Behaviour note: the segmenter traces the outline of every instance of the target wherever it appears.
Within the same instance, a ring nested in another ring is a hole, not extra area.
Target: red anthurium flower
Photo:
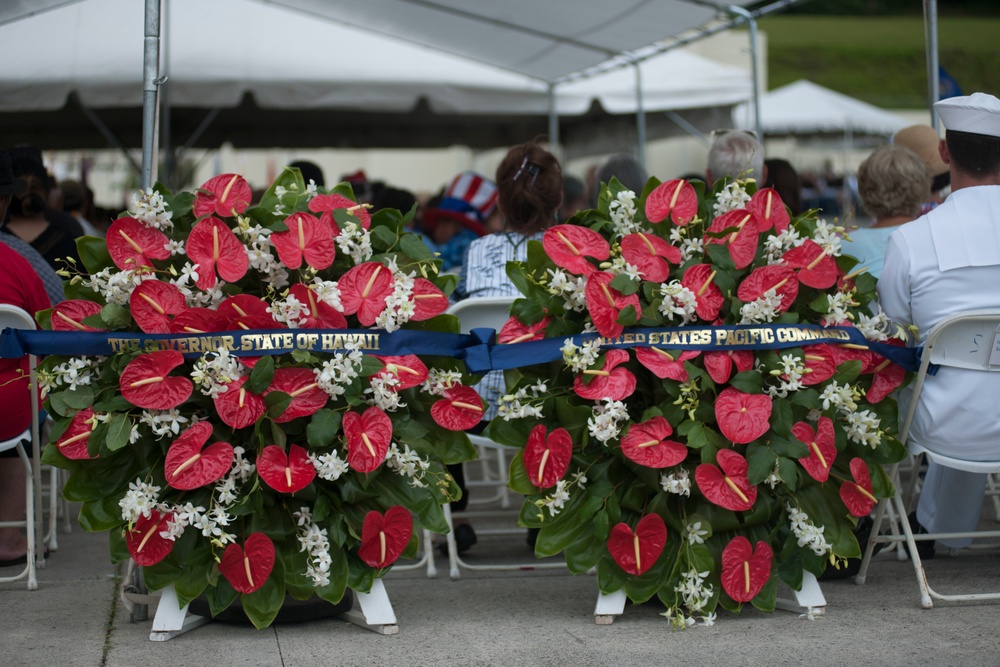
[[[375,356],[384,364],[384,368],[371,377],[382,377],[393,376],[399,381],[393,388],[398,391],[418,386],[428,378],[428,369],[421,359],[415,355],[405,355],[401,356]]]
[[[617,322],[622,310],[632,304],[637,314],[641,314],[641,308],[637,294],[624,295],[609,285],[615,277],[608,272],[594,272],[589,275],[586,282],[585,291],[587,306],[598,332],[604,337],[616,337],[623,332],[624,326]]]
[[[631,575],[639,576],[650,569],[662,553],[667,541],[667,529],[662,518],[656,514],[647,514],[640,519],[634,531],[623,521],[612,528],[607,544],[609,552],[622,570]]]
[[[850,461],[850,469],[855,482],[847,481],[841,485],[839,493],[842,500],[852,516],[859,517],[868,516],[872,510],[877,500],[874,495],[868,467],[864,459],[857,457]]]
[[[672,434],[672,428],[665,418],[658,416],[645,422],[632,425],[623,439],[621,445],[622,453],[631,460],[646,467],[660,469],[673,466],[684,460],[687,455],[687,448],[683,443],[665,439]]]
[[[350,269],[343,275],[338,283],[341,293],[341,301],[346,315],[357,313],[358,320],[365,326],[371,326],[385,308],[385,300],[394,291],[394,281],[391,270],[378,262],[365,262]]]
[[[289,230],[271,234],[269,238],[277,251],[280,261],[289,269],[299,269],[304,261],[308,266],[321,270],[329,267],[334,261],[336,250],[329,226],[310,214],[299,212],[291,215],[284,221]]]
[[[524,463],[529,479],[533,485],[541,489],[553,487],[565,476],[571,459],[573,446],[571,436],[564,428],[557,428],[547,435],[546,425],[540,424],[533,428],[529,435],[523,454]]]
[[[706,370],[713,381],[718,384],[724,384],[729,380],[734,364],[738,373],[752,370],[754,360],[753,351],[743,350],[736,351],[730,350],[728,351],[719,351],[705,352],[704,363]]]
[[[289,288],[290,295],[295,297],[299,302],[305,304],[308,312],[303,313],[305,320],[300,322],[300,328],[320,328],[343,329],[348,327],[345,315],[326,302],[321,300],[313,290],[306,285],[298,283]]]
[[[87,444],[88,439],[92,432],[93,428],[91,421],[94,415],[93,408],[87,408],[76,413],[72,419],[70,425],[56,441],[56,447],[61,454],[67,458],[74,460],[83,460],[91,458],[88,451]]]
[[[164,464],[165,477],[169,486],[181,490],[192,490],[214,482],[222,478],[231,467],[234,458],[233,447],[225,442],[217,442],[203,449],[212,434],[212,426],[207,422],[202,421],[194,424],[183,432],[169,447]]]
[[[414,303],[414,312],[410,319],[414,321],[423,321],[445,312],[450,304],[448,298],[434,283],[427,279],[418,277],[414,281],[412,296]]]
[[[124,217],[116,220],[107,231],[106,239],[108,252],[118,269],[135,269],[140,266],[153,267],[152,260],[163,260],[169,258],[168,239],[163,233],[132,218]]]
[[[228,321],[224,315],[215,310],[207,308],[188,308],[174,317],[169,325],[170,333],[179,333],[196,334],[228,330]]]
[[[332,212],[339,209],[345,210],[358,219],[364,229],[370,229],[370,214],[363,205],[357,203],[348,198],[338,194],[331,194],[327,195],[317,195],[310,200],[308,207],[310,211],[321,214],[320,221],[330,226],[333,236],[338,236],[340,231]]]
[[[135,526],[126,532],[126,543],[132,559],[140,566],[150,566],[160,562],[170,553],[175,543],[173,540],[165,538],[160,534],[168,532],[168,523],[173,517],[172,513],[162,514],[155,510],[150,510],[149,518],[141,514],[137,520]]]
[[[636,267],[644,280],[655,282],[663,282],[668,278],[670,271],[670,263],[680,264],[682,258],[680,250],[663,239],[655,235],[642,233],[632,233],[622,238],[621,245],[622,255],[628,263]]]
[[[268,311],[269,304],[259,297],[249,294],[236,294],[225,299],[218,305],[218,312],[226,318],[228,329],[242,328],[240,324],[245,324],[251,318],[265,318],[274,324],[269,326],[248,328],[278,328],[279,326]]]
[[[191,231],[186,246],[187,253],[190,260],[198,265],[198,279],[196,283],[201,290],[208,290],[216,284],[216,272],[225,282],[234,283],[243,278],[249,267],[249,263],[244,246],[229,227],[222,221],[214,217],[207,217],[198,222]]]
[[[763,233],[773,228],[777,234],[787,230],[790,222],[789,214],[777,191],[772,188],[764,188],[757,191],[746,205],[746,209],[754,213],[758,224],[758,231]]]
[[[766,291],[773,289],[780,298],[780,306],[777,312],[785,312],[794,302],[798,294],[799,283],[793,270],[786,266],[770,265],[755,269],[747,276],[739,286],[737,293],[738,298],[745,303],[751,302],[763,296]]]
[[[744,457],[732,450],[722,449],[717,454],[718,466],[710,464],[702,464],[697,467],[695,473],[695,480],[703,495],[711,502],[721,507],[735,511],[745,511],[751,509],[757,497],[757,488],[749,483],[747,474],[749,465]]]
[[[275,422],[284,423],[301,417],[310,416],[325,406],[329,397],[325,391],[318,386],[315,375],[311,369],[303,368],[285,367],[276,369],[272,381],[265,391],[264,396],[274,391],[281,391],[291,396],[292,400],[282,415],[274,420]]]
[[[717,396],[715,404],[715,414],[720,430],[724,436],[736,444],[746,444],[765,434],[770,428],[769,420],[772,409],[772,398],[765,394],[747,394],[733,387],[727,387]]]
[[[392,423],[387,414],[377,407],[369,407],[363,414],[349,410],[343,417],[342,425],[346,440],[349,467],[360,472],[367,473],[375,470],[384,461],[391,443],[392,433]]]
[[[837,283],[838,269],[834,258],[827,254],[824,248],[811,239],[807,239],[802,245],[789,249],[782,257],[786,265],[794,269],[798,269],[798,279],[803,284],[818,289],[826,289]]]
[[[516,317],[511,317],[503,326],[499,332],[497,338],[498,342],[502,344],[525,342],[543,339],[546,328],[551,321],[550,317],[546,316],[536,323],[532,325],[524,325]]]
[[[722,552],[722,562],[721,583],[726,594],[736,602],[749,602],[760,592],[770,579],[773,555],[770,545],[764,541],[757,541],[755,552],[748,538],[741,535],[733,538]]]
[[[871,351],[872,366],[871,370],[874,374],[871,386],[866,393],[866,399],[871,403],[878,403],[900,386],[905,378],[905,369],[890,360]],[[886,342],[893,345],[903,345],[903,342],[895,338]]]
[[[687,371],[684,366],[684,361],[698,357],[701,351],[685,351],[676,356],[666,351],[656,347],[639,347],[635,349],[637,360],[646,368],[662,379],[671,379],[681,382],[686,382],[689,378]]]
[[[697,214],[698,205],[696,192],[694,188],[688,181],[681,179],[674,179],[662,183],[649,193],[645,203],[645,214],[651,223],[658,223],[664,221],[669,214],[674,224],[679,226],[688,224]]]
[[[390,565],[398,559],[411,539],[413,527],[412,515],[405,507],[397,505],[387,509],[384,516],[375,510],[371,510],[366,514],[362,529],[361,542],[358,551],[359,558],[370,567],[381,569]]]
[[[835,362],[838,367],[843,363],[856,360],[862,362],[862,368],[861,373],[866,374],[872,372],[877,365],[875,361],[877,355],[869,349],[858,349],[854,344],[841,344],[839,345],[829,345],[829,349],[835,357]],[[854,326],[847,323],[837,323],[836,326]]]
[[[100,304],[86,300],[66,300],[56,305],[53,309],[51,316],[51,326],[53,331],[79,331],[92,332],[105,330],[83,324],[82,320],[88,317],[99,314],[102,308]]]
[[[742,269],[751,264],[757,251],[759,233],[757,220],[753,213],[744,209],[735,209],[716,218],[706,231],[716,233],[726,230],[733,230],[728,234],[720,238],[705,236],[705,243],[722,243],[726,244],[737,269]]]
[[[216,411],[224,423],[235,429],[245,428],[254,424],[267,410],[262,396],[250,392],[242,387],[249,378],[243,377],[228,384],[225,392],[220,393],[213,399]]]
[[[130,310],[133,318],[144,333],[170,333],[173,318],[187,310],[187,304],[184,296],[176,285],[155,279],[144,281],[133,290],[129,300]]]
[[[258,457],[256,463],[258,475],[270,487],[278,492],[292,494],[303,489],[311,483],[316,477],[316,471],[305,449],[298,445],[291,444],[287,455],[283,447],[276,445],[266,446]]]
[[[804,364],[806,371],[802,378],[802,384],[809,386],[824,382],[832,377],[836,371],[838,359],[834,346],[823,344],[803,347]]]
[[[251,202],[252,198],[252,190],[245,178],[236,174],[221,174],[206,181],[196,192],[193,208],[195,215],[199,218],[209,215],[218,215],[222,217],[231,217],[246,210]]]
[[[546,253],[558,266],[578,275],[590,275],[598,269],[587,260],[587,256],[602,261],[610,257],[610,247],[601,234],[586,227],[563,224],[548,228],[543,235],[543,246]]]
[[[220,572],[238,593],[249,594],[263,586],[273,569],[275,558],[274,544],[266,534],[258,532],[250,535],[242,548],[237,544],[229,544],[224,552],[219,565]]]
[[[168,377],[169,372],[184,363],[183,355],[179,351],[165,350],[143,354],[128,363],[122,372],[120,379],[120,387],[122,395],[129,403],[141,408],[155,410],[169,410],[186,401],[193,391],[193,383],[186,377]]]
[[[446,429],[455,431],[468,429],[477,425],[483,416],[484,412],[482,399],[472,387],[458,385],[446,390],[444,398],[434,403],[431,409],[431,415],[436,423]]]
[[[630,396],[636,389],[636,376],[625,368],[615,368],[629,360],[628,350],[613,349],[606,352],[604,366],[599,370],[585,370],[574,379],[574,390],[580,397],[590,400],[601,400],[608,399],[618,401]],[[588,383],[584,383],[584,376],[593,376]]]
[[[720,289],[713,281],[716,272],[710,264],[699,264],[690,267],[686,270],[681,281],[682,285],[693,291],[696,297],[696,313],[701,321],[712,322],[717,318],[725,299]]]
[[[815,432],[811,425],[806,422],[799,422],[792,426],[792,434],[799,440],[809,446],[810,456],[798,459],[810,476],[818,482],[822,483],[827,480],[837,454],[832,420],[824,416],[819,419]]]

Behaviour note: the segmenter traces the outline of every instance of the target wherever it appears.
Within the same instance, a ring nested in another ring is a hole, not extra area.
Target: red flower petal
[[[649,193],[645,203],[645,214],[651,223],[660,223],[669,215],[675,225],[687,225],[697,214],[698,206],[697,195],[694,188],[688,181],[681,179],[675,179],[662,183]]]
[[[184,296],[176,285],[158,280],[146,280],[136,287],[130,296],[129,303],[132,316],[141,330],[146,333],[170,333],[173,317],[183,313],[188,307]]]
[[[673,466],[684,460],[687,455],[687,447],[682,443],[665,439],[672,434],[672,428],[665,418],[657,416],[645,422],[632,425],[622,441],[621,446],[622,453],[628,458],[638,464],[646,467],[660,469]]]
[[[675,357],[666,351],[656,347],[639,347],[635,349],[637,360],[646,368],[662,379],[671,379],[681,382],[687,382],[689,377],[683,362],[698,357],[701,351],[684,351]]]
[[[696,295],[696,312],[700,320],[712,323],[717,317],[725,300],[719,287],[712,282],[716,274],[714,268],[708,264],[699,264],[690,267],[686,270],[681,280],[682,286],[687,287]]]
[[[100,313],[102,309],[101,305],[92,301],[84,300],[67,300],[61,302],[54,307],[51,316],[51,326],[53,331],[80,331],[93,332],[107,330],[102,328],[97,328],[82,324],[83,319]]]
[[[248,318],[266,318],[274,323],[273,316],[268,312],[269,304],[259,297],[249,294],[237,294],[224,299],[218,306],[218,312],[227,319],[227,328],[231,329],[240,328],[240,324],[246,322]],[[273,327],[260,327],[263,328],[278,328],[276,321]]]
[[[574,379],[574,390],[580,397],[590,400],[601,400],[608,399],[618,401],[630,396],[636,389],[636,376],[625,368],[615,368],[619,365],[628,361],[629,355],[626,350],[613,349],[606,352],[604,366],[599,370],[585,370]],[[595,376],[586,385],[583,378],[587,375]]]
[[[359,558],[370,567],[381,569],[390,565],[398,559],[411,539],[413,527],[412,515],[405,507],[397,505],[389,508],[383,515],[374,510],[369,511],[365,517],[362,529],[361,542],[358,551]]]
[[[782,257],[786,265],[794,269],[799,269],[798,274],[799,281],[803,284],[816,289],[825,290],[837,283],[838,271],[834,258],[826,253],[824,249],[813,240],[807,239],[802,245],[788,250]]]
[[[421,359],[415,355],[391,356],[375,356],[386,366],[371,377],[381,377],[392,376],[398,379],[399,383],[393,388],[398,391],[418,386],[428,378],[428,369]]]
[[[523,452],[524,463],[529,479],[533,485],[540,489],[546,489],[554,486],[565,476],[571,459],[573,446],[571,436],[564,428],[557,428],[547,435],[546,425],[540,424],[532,428]]]
[[[140,266],[153,267],[152,260],[163,260],[169,258],[168,239],[162,232],[147,226],[132,218],[124,217],[115,221],[108,230],[106,237],[107,249],[116,266],[121,270],[134,269]]]
[[[736,268],[742,269],[751,264],[757,251],[758,239],[758,224],[753,213],[744,209],[735,209],[716,218],[706,232],[718,233],[728,229],[732,229],[731,233],[721,238],[705,236],[705,243],[726,244]]]
[[[824,382],[834,375],[837,365],[837,355],[834,347],[826,344],[803,347],[804,357],[804,364],[806,371],[802,378],[803,384],[809,386]]]
[[[252,191],[250,185],[242,176],[235,174],[221,174],[206,181],[196,192],[193,208],[195,215],[199,218],[209,215],[218,215],[222,217],[231,217],[246,210],[252,199]]]
[[[394,281],[391,270],[377,262],[365,262],[350,269],[343,275],[338,283],[341,294],[341,301],[345,314],[357,314],[358,319],[364,326],[371,326],[385,308],[385,300],[394,291]]]
[[[864,374],[872,372],[876,365],[874,360],[877,355],[870,350],[866,349],[857,349],[841,346],[843,345],[830,345],[826,348],[832,353],[835,358],[835,362],[837,367],[846,362],[857,360],[862,362],[862,368],[861,373]],[[836,323],[836,326],[854,326],[847,323]]]
[[[749,602],[760,592],[770,579],[773,556],[772,549],[766,541],[757,541],[755,552],[752,548],[749,539],[741,535],[733,538],[722,552],[722,562],[721,583],[726,594],[736,602]]]
[[[610,553],[615,561],[626,573],[637,576],[643,574],[653,566],[665,548],[667,537],[667,529],[662,518],[656,514],[647,514],[640,519],[634,531],[623,521],[612,528],[607,545]]]
[[[303,489],[311,483],[316,477],[316,471],[304,448],[295,444],[291,444],[287,455],[283,447],[276,445],[270,445],[265,448],[258,457],[256,463],[258,475],[269,487],[281,493],[293,494]]]
[[[348,327],[346,317],[332,306],[318,298],[315,292],[306,285],[298,283],[290,288],[289,293],[306,306],[307,310],[304,314],[304,320],[300,321],[299,328],[319,328],[344,329]]]
[[[213,399],[216,411],[222,421],[232,428],[236,429],[245,428],[254,424],[267,411],[262,396],[250,392],[242,387],[248,378],[242,377],[227,385],[227,390],[219,394]]]
[[[249,267],[249,263],[244,246],[229,227],[222,221],[214,217],[207,217],[198,222],[191,231],[186,246],[187,254],[191,261],[198,264],[198,279],[196,283],[201,290],[208,290],[216,284],[216,271],[225,282],[234,283],[243,278]]]
[[[310,200],[308,207],[311,212],[322,213],[320,220],[330,226],[333,236],[339,236],[340,230],[331,211],[340,209],[346,210],[360,221],[361,225],[364,229],[370,229],[370,213],[362,206],[348,198],[338,194],[318,195]]]
[[[252,593],[263,586],[273,569],[275,558],[275,551],[273,543],[264,533],[258,532],[250,535],[246,540],[243,548],[236,544],[229,544],[224,552],[219,565],[220,572],[237,592],[244,594]]]
[[[462,386],[455,386],[445,391],[445,398],[434,403],[431,408],[431,415],[436,423],[446,429],[455,431],[468,429],[477,425],[484,415],[483,402],[480,396],[472,387]]]
[[[757,488],[749,483],[747,475],[748,467],[747,460],[733,450],[723,449],[717,453],[718,466],[710,464],[700,464],[695,471],[695,479],[698,487],[707,500],[721,507],[735,511],[745,511],[751,509],[757,497]]]
[[[715,414],[720,430],[725,437],[736,444],[746,444],[764,435],[770,428],[769,420],[772,409],[772,398],[765,394],[747,394],[733,387],[727,387],[717,396],[715,404]]]
[[[655,282],[663,282],[669,277],[670,269],[670,264],[680,264],[682,259],[681,251],[660,237],[651,234],[633,233],[623,237],[620,244],[623,257],[630,264],[636,267],[644,280]]]
[[[440,314],[446,311],[450,304],[447,296],[430,280],[418,277],[414,281],[413,291],[414,313],[410,319],[414,321],[422,321]]]
[[[641,315],[641,307],[637,294],[625,295],[610,286],[614,276],[606,272],[594,272],[589,275],[586,282],[585,291],[587,306],[596,328],[601,335],[607,337],[616,337],[622,333],[625,327],[617,322],[620,312],[631,304],[634,308],[637,315]]]
[[[739,286],[737,293],[738,298],[745,303],[751,302],[763,296],[766,291],[773,288],[780,299],[780,306],[777,312],[786,312],[794,302],[798,294],[799,283],[793,270],[786,266],[770,265],[754,269],[743,281]]]
[[[828,478],[837,454],[832,420],[824,416],[819,419],[816,432],[808,422],[799,422],[792,426],[792,434],[799,440],[809,446],[810,456],[798,459],[800,463],[812,478],[821,483],[825,482]]]
[[[169,447],[164,464],[165,477],[169,486],[181,490],[193,490],[221,479],[231,467],[234,457],[232,445],[224,442],[217,442],[202,450],[212,433],[212,428],[209,422],[197,422],[183,432]]]
[[[871,351],[870,355],[871,363],[871,371],[874,375],[871,386],[866,393],[866,399],[871,403],[878,403],[900,386],[905,378],[906,371],[901,366]],[[896,339],[886,341],[890,344],[902,346],[903,342]]]
[[[345,413],[342,424],[347,446],[348,463],[351,468],[360,472],[367,473],[376,470],[385,459],[391,443],[392,433],[392,423],[387,414],[377,407],[370,407],[362,414],[352,411]]]
[[[329,398],[326,392],[319,387],[314,372],[308,368],[285,367],[275,370],[273,378],[270,384],[263,394],[265,396],[274,391],[281,391],[291,396],[292,400],[282,415],[273,421],[280,423],[288,422],[301,417],[310,416],[325,406]]]
[[[773,228],[777,234],[787,230],[790,223],[790,217],[788,211],[776,190],[772,188],[763,188],[755,193],[745,207],[749,211],[753,212],[758,223],[758,231],[763,233]]]
[[[170,323],[170,332],[179,333],[196,334],[227,330],[228,322],[224,315],[215,310],[207,308],[189,308],[176,316]]]
[[[175,541],[162,537],[160,533],[168,531],[168,523],[173,517],[173,513],[163,514],[155,510],[150,510],[150,517],[140,516],[137,520],[135,526],[126,533],[126,543],[132,559],[140,566],[150,566],[160,562],[170,553]]]
[[[877,501],[873,494],[873,490],[867,465],[862,458],[856,457],[850,461],[850,469],[855,481],[842,484],[839,491],[840,496],[852,516],[861,517],[869,515]]]
[[[289,230],[271,234],[269,238],[277,251],[280,261],[290,269],[299,269],[304,261],[308,266],[321,270],[329,267],[334,261],[336,250],[330,228],[314,216],[302,212],[293,214],[283,221]]]
[[[87,444],[88,439],[92,432],[93,428],[89,422],[94,416],[93,408],[87,408],[74,415],[69,426],[57,440],[55,444],[59,452],[67,458],[74,460],[85,460],[91,458],[88,451]]]
[[[578,275],[590,275],[598,269],[586,259],[590,257],[602,261],[610,257],[610,247],[601,234],[586,227],[562,224],[548,228],[543,235],[543,247],[546,253],[558,266]]]
[[[721,351],[705,352],[704,363],[706,370],[713,381],[718,384],[725,384],[729,379],[732,373],[732,368],[735,363],[737,373],[752,370],[754,362],[753,352],[748,350],[730,351]]]
[[[515,317],[511,317],[503,326],[498,334],[497,341],[502,344],[515,343],[539,340],[544,338],[545,329],[551,321],[551,317],[546,316],[536,323],[532,325],[524,325]]]
[[[168,377],[169,372],[184,363],[183,355],[179,351],[167,350],[142,354],[127,364],[120,377],[120,387],[122,395],[131,404],[144,409],[167,410],[174,408],[187,400],[193,391],[193,383],[186,377]]]

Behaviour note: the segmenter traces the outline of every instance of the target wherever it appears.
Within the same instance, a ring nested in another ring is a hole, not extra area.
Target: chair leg
[[[911,560],[917,579],[918,585],[920,589],[921,606],[926,609],[931,609],[933,605],[923,566],[919,555],[914,537],[909,525],[909,521],[903,520],[901,524],[906,538],[906,542]],[[897,490],[897,494],[892,498],[898,513],[905,516],[906,508],[902,498]]]

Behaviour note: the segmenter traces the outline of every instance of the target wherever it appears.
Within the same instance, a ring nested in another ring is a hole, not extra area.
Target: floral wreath
[[[298,170],[286,169],[252,208],[250,187],[241,175],[218,175],[194,191],[174,195],[159,187],[133,199],[133,207],[109,227],[107,239],[83,238],[78,244],[86,272],[66,271],[68,300],[37,317],[43,328],[66,333],[63,349],[72,352],[74,333],[100,332],[132,341],[103,356],[52,354],[40,364],[38,374],[54,424],[42,461],[70,470],[64,496],[83,505],[79,522],[88,531],[109,530],[113,562],[134,558],[152,590],[173,584],[182,605],[204,593],[214,616],[239,598],[248,616],[259,629],[273,621],[286,595],[339,602],[347,587],[364,592],[401,556],[412,556],[418,547],[413,522],[436,533],[448,531],[441,506],[460,494],[444,465],[470,460],[475,453],[464,431],[482,419],[483,401],[463,380],[463,363],[447,356],[379,353],[363,330],[459,333],[457,319],[444,313],[456,277],[436,275],[439,263],[416,235],[404,231],[413,214],[388,210],[370,214],[343,183],[329,192],[305,184]],[[298,349],[276,355],[270,345],[292,330],[332,330],[330,350]],[[254,346],[231,345],[234,336],[203,336],[212,332],[262,332]]]
[[[840,228],[817,219],[813,210],[793,220],[774,189],[756,189],[753,181],[720,181],[710,191],[699,181],[651,179],[640,198],[614,180],[602,189],[597,209],[584,211],[529,243],[527,262],[507,264],[508,275],[521,292],[498,342],[563,341],[561,359],[506,371],[507,390],[485,435],[520,449],[511,466],[511,488],[527,496],[520,515],[521,525],[539,529],[535,553],[542,558],[562,553],[574,574],[596,569],[602,592],[622,590],[636,603],[659,597],[675,627],[713,623],[718,605],[737,612],[746,601],[763,610],[774,609],[778,579],[800,590],[804,570],[816,575],[861,555],[853,529],[879,498],[891,497],[892,485],[880,465],[900,460],[906,451],[898,440],[897,407],[890,393],[907,379],[904,369],[875,351],[892,352],[905,336],[877,308],[874,277],[854,269],[858,260],[840,253]],[[860,343],[819,342],[778,349],[737,334],[733,340],[750,344],[721,347],[690,345],[706,328],[718,331],[723,324],[734,331],[817,325],[849,330]],[[664,331],[658,346],[632,332],[644,327]],[[624,349],[608,349],[609,342],[633,342]]]

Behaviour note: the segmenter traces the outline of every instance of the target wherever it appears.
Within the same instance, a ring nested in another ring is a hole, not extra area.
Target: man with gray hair
[[[712,184],[716,180],[725,177],[732,179],[743,178],[753,178],[757,184],[758,188],[762,187],[767,175],[764,159],[764,149],[754,133],[744,130],[714,130],[711,136],[713,140],[708,156],[708,164],[706,172],[707,183]]]

